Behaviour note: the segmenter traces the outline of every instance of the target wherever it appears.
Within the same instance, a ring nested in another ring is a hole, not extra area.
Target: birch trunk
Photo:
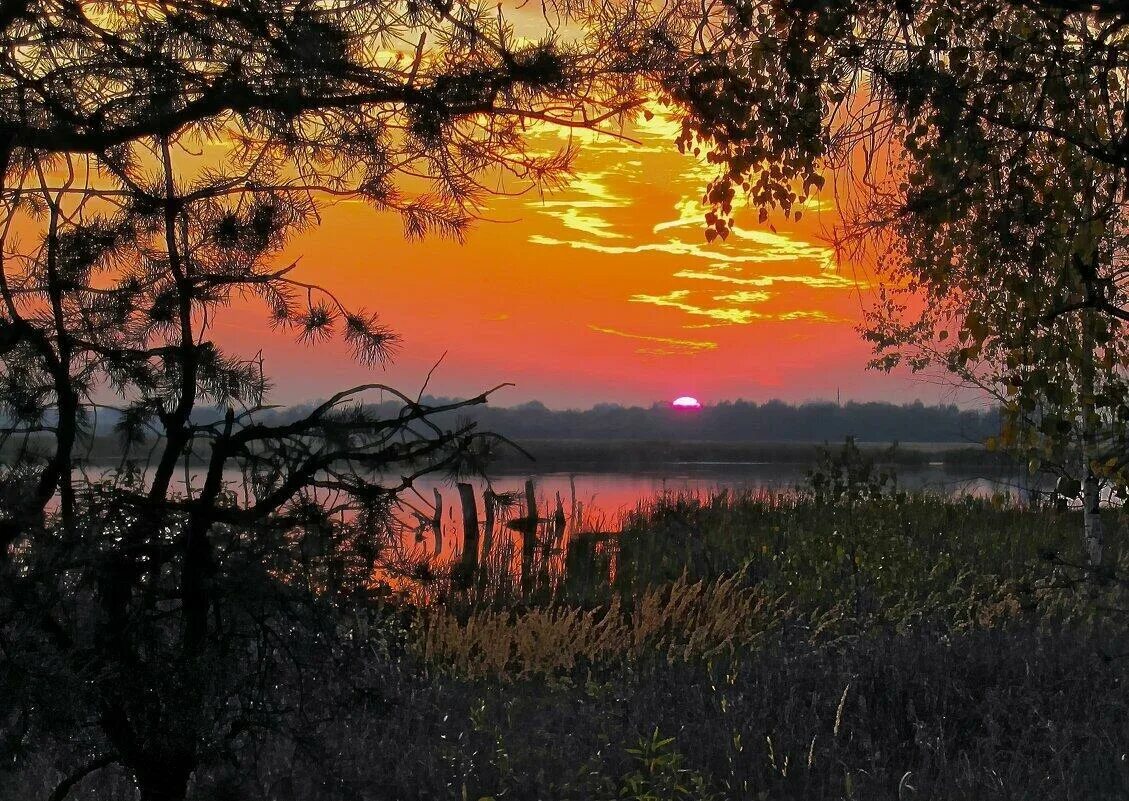
[[[1082,464],[1083,544],[1089,566],[1094,569],[1101,565],[1103,553],[1104,535],[1100,511],[1100,492],[1099,481],[1093,470],[1092,463],[1098,456],[1096,449],[1096,429],[1098,422],[1094,401],[1096,386],[1095,371],[1093,362],[1095,347],[1091,324],[1091,314],[1085,311],[1081,318],[1083,355],[1081,369]]]
[[[1085,477],[1082,483],[1083,515],[1083,543],[1089,566],[1095,568],[1100,566],[1102,562],[1104,539],[1103,523],[1100,514],[1100,498],[1098,478],[1094,474],[1090,464],[1091,450],[1090,446],[1092,442],[1083,442],[1083,468]],[[1088,431],[1085,439],[1091,439]]]

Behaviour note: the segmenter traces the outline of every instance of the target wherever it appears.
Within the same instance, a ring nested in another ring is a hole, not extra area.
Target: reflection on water
[[[688,495],[704,499],[721,492],[735,494],[792,491],[805,482],[805,466],[796,464],[734,464],[682,463],[647,472],[617,473],[576,473],[554,472],[535,475],[505,475],[472,482],[474,507],[465,507],[455,484],[437,478],[421,479],[406,500],[413,507],[414,526],[407,520],[382,577],[417,600],[426,603],[428,581],[418,571],[430,576],[470,574],[493,577],[489,581],[509,586],[515,597],[527,598],[539,592],[569,590],[567,583],[594,571],[615,576],[618,534],[628,513],[658,497]],[[898,475],[898,486],[910,490],[926,490],[946,495],[1008,496],[1020,503],[1028,500],[1028,490],[1009,476],[947,471],[940,464],[923,468],[904,468]],[[526,498],[531,488],[534,496],[535,532],[528,537],[529,504]],[[495,506],[491,500],[499,494],[509,497],[506,509]],[[437,520],[433,515],[437,499],[441,512]]]
[[[651,471],[520,474],[468,481],[473,491],[464,499],[453,482],[436,477],[421,478],[401,499],[377,573],[379,579],[418,602],[427,602],[431,588],[443,586],[443,577],[468,590],[470,576],[491,577],[494,582],[508,582],[514,595],[525,598],[570,575],[581,575],[599,565],[605,573],[614,572],[614,545],[625,514],[658,497],[688,495],[705,498],[718,493],[789,492],[805,483],[806,466],[793,463],[696,463],[666,463]],[[926,490],[946,495],[1007,496],[1022,503],[1029,500],[1029,490],[1008,474],[945,469],[942,464],[923,467],[902,467],[897,470],[898,487],[909,490]],[[181,478],[177,490],[194,494],[203,484],[203,474],[196,470]],[[228,488],[240,496],[250,494],[236,470],[225,475]],[[533,492],[534,515],[529,514],[528,492]]]
[[[738,492],[769,490],[787,491],[804,482],[806,468],[799,464],[679,463],[652,472],[612,473],[553,473],[498,476],[489,483],[494,491],[522,494],[525,481],[530,477],[535,481],[541,508],[547,510],[555,508],[558,493],[567,513],[574,501],[582,506],[586,525],[590,520],[614,524],[622,514],[659,495],[691,494],[704,496],[723,490]],[[1024,500],[1028,489],[1011,475],[951,471],[935,464],[925,468],[902,468],[897,471],[898,485],[907,490],[923,489],[949,495],[967,494],[983,497],[1002,492],[1016,500]],[[455,497],[454,486],[440,479],[430,478],[417,481],[417,488],[424,499],[430,501],[436,488],[444,496]],[[486,484],[481,480],[472,482],[480,499]]]
[[[661,465],[650,471],[614,472],[555,472],[494,475],[488,483],[481,479],[469,479],[481,504],[483,490],[490,488],[496,493],[513,493],[523,498],[525,482],[531,478],[535,483],[538,505],[544,516],[553,513],[559,496],[563,507],[571,518],[572,510],[579,507],[586,522],[615,525],[622,515],[656,496],[686,494],[705,496],[724,490],[731,492],[789,491],[804,483],[806,465],[790,463],[682,462]],[[985,497],[999,493],[1021,502],[1028,500],[1030,489],[1024,481],[1009,473],[992,471],[986,468],[978,472],[936,464],[923,467],[897,467],[896,472],[899,487],[908,490],[926,490],[946,495],[969,495]],[[444,499],[444,518],[458,517],[458,495],[452,481],[439,477],[424,477],[416,480],[413,491],[404,494],[405,501],[430,515],[435,489]],[[204,471],[193,470],[174,482],[175,491],[183,492],[187,482],[191,487],[190,495],[201,488],[204,480]],[[243,495],[243,480],[238,470],[227,470],[224,481],[231,490]]]
[[[494,474],[489,481],[469,479],[481,504],[483,489],[524,496],[526,480],[533,479],[540,508],[550,514],[559,496],[566,512],[579,503],[587,517],[611,524],[619,521],[621,515],[659,495],[693,495],[708,496],[722,490],[738,493],[763,490],[788,491],[804,484],[806,465],[796,463],[734,462],[678,462],[659,465],[655,470],[624,472],[534,472]],[[1024,501],[1030,489],[1012,473],[955,469],[934,464],[927,467],[897,467],[895,471],[899,487],[906,489],[924,489],[947,495],[969,495],[984,497],[999,493]],[[414,490],[403,495],[411,506],[430,506],[437,488],[445,501],[444,517],[453,514],[459,500],[453,481],[438,477],[423,477],[414,482]],[[184,491],[186,481],[197,492],[203,484],[204,472],[193,469],[185,479],[183,475],[173,483],[176,491]],[[243,478],[237,470],[226,470],[224,479],[228,487],[242,495]]]
[[[489,483],[481,479],[469,479],[480,505],[484,489],[490,488],[496,493],[512,493],[523,499],[525,482],[531,478],[535,483],[539,509],[542,516],[551,515],[556,507],[558,495],[571,522],[574,511],[579,511],[584,526],[605,530],[616,526],[623,514],[657,496],[685,494],[706,496],[725,490],[730,492],[789,491],[804,483],[806,466],[794,463],[687,462],[662,465],[651,471],[615,472],[558,472],[513,474],[492,476]],[[896,472],[899,487],[908,490],[925,490],[951,496],[968,495],[985,497],[1000,493],[1022,503],[1029,499],[1030,488],[1024,481],[1009,473],[984,469],[978,472],[951,468],[937,464],[924,467],[897,467]],[[415,482],[414,490],[403,494],[407,504],[430,517],[435,489],[443,497],[445,527],[459,518],[458,494],[452,481],[439,477],[422,477]],[[239,493],[243,480],[237,471],[224,471],[228,487]],[[201,471],[192,471],[187,478],[194,490],[200,489],[204,477]],[[183,491],[185,479],[181,477],[177,488]]]

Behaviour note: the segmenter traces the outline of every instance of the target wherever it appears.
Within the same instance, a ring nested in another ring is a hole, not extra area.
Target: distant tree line
[[[451,413],[518,442],[542,439],[596,439],[737,442],[837,442],[849,436],[863,442],[908,442],[981,443],[1000,431],[999,409],[962,409],[955,405],[896,404],[884,402],[848,402],[843,404],[821,401],[791,404],[776,399],[761,403],[738,400],[709,405],[697,411],[677,410],[659,402],[648,408],[603,403],[586,410],[554,410],[537,401],[506,408],[485,406]],[[423,398],[423,405],[450,405],[450,398]],[[380,415],[395,413],[391,403],[373,409]],[[286,411],[286,415],[301,413],[301,408]]]

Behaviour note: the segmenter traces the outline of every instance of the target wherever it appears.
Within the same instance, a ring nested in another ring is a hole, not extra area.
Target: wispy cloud
[[[820,310],[797,310],[795,311],[787,312],[776,315],[776,319],[787,321],[803,321],[835,323],[851,322],[845,318],[829,314]]]
[[[817,289],[850,289],[864,286],[854,280],[836,273],[825,272],[817,275],[770,275],[751,277],[738,277],[721,271],[733,271],[734,267],[730,265],[716,265],[708,272],[689,270],[682,270],[675,273],[675,277],[688,279],[714,281],[740,286],[763,287],[771,287],[777,284],[794,283]]]
[[[604,171],[578,172],[569,183],[568,192],[584,195],[601,202],[607,207],[625,207],[631,205],[631,199],[613,193],[609,187],[607,179],[617,174],[613,169]]]
[[[651,304],[652,305],[677,309],[693,315],[705,316],[726,323],[740,325],[748,324],[756,320],[768,319],[766,315],[747,309],[727,307],[717,308],[710,308],[696,305],[687,301],[690,295],[690,290],[676,290],[664,295],[658,296],[654,295],[638,294],[630,297],[630,302]]]
[[[652,233],[659,233],[665,230],[690,226],[703,227],[705,210],[699,202],[691,198],[684,198],[675,204],[675,209],[679,215],[677,219],[656,223],[652,229]]]
[[[543,214],[558,219],[567,228],[604,239],[625,239],[625,236],[612,230],[613,224],[609,221],[595,214],[584,214],[575,207],[559,211],[553,210],[544,210]]]
[[[716,174],[715,168],[707,164],[700,164],[696,167],[686,171],[682,177],[694,194],[685,196],[673,206],[678,215],[676,219],[657,223],[654,227],[655,232],[668,229],[689,226],[701,226],[707,207],[700,201],[701,188],[708,179]],[[794,209],[811,212],[832,210],[836,207],[833,201],[816,197],[810,197],[803,202],[795,205]]]
[[[692,293],[688,290],[676,290],[664,295],[648,295],[642,294],[631,296],[630,301],[675,309],[691,315],[707,317],[718,322],[698,325],[683,325],[683,329],[706,328],[734,325],[746,325],[755,322],[776,322],[801,321],[824,323],[841,323],[850,321],[844,318],[819,310],[804,309],[780,312],[756,311],[738,306],[764,303],[772,297],[769,293],[743,291],[726,295],[712,296],[712,300],[728,304],[719,308],[692,302]]]
[[[699,340],[689,340],[646,335],[629,333],[610,328],[593,325],[588,326],[594,332],[669,346],[678,350],[662,350],[654,348],[641,348],[637,352],[652,355],[681,355],[716,349],[719,345],[715,342]]]
[[[538,211],[543,215],[559,220],[565,228],[600,239],[626,239],[624,235],[614,230],[614,224],[597,212],[605,210],[625,209],[631,207],[631,199],[613,193],[608,186],[606,179],[613,175],[612,171],[579,173],[569,187],[569,194],[579,194],[581,198],[569,200],[545,201],[539,204]]]
[[[771,298],[770,293],[762,291],[746,291],[742,290],[734,293],[722,295],[714,295],[712,300],[730,303],[740,304],[762,303]]]
[[[830,248],[818,245],[772,232],[761,230],[751,230],[733,226],[731,230],[732,235],[738,239],[748,241],[767,249],[771,252],[789,256],[794,259],[810,259],[815,260],[829,267],[834,266],[834,251]]]
[[[534,244],[557,246],[567,246],[572,248],[614,255],[649,253],[662,253],[678,256],[686,256],[735,264],[748,263],[789,262],[805,257],[789,251],[767,249],[739,252],[727,252],[711,249],[704,244],[685,242],[673,239],[662,242],[656,242],[633,245],[608,245],[580,240],[564,240],[535,233],[527,240]]]

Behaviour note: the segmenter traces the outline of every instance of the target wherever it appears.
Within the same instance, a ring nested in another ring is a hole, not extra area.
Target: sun
[[[689,396],[681,396],[672,402],[672,407],[679,409],[701,409],[702,405],[696,398]]]

